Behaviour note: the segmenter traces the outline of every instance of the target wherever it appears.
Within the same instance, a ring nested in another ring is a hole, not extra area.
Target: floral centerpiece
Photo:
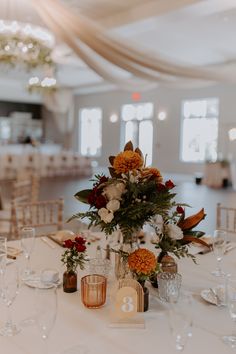
[[[74,240],[70,239],[64,241],[63,245],[66,249],[61,258],[62,263],[66,266],[66,270],[63,275],[63,288],[65,292],[73,292],[77,290],[77,274],[76,272],[78,265],[82,271],[85,266],[85,262],[87,261],[86,256],[86,241],[82,236],[77,236]]]
[[[175,195],[172,191],[174,185],[171,180],[164,182],[159,170],[152,167],[145,167],[145,162],[141,151],[137,148],[134,150],[132,143],[128,142],[125,146],[124,151],[120,152],[117,156],[111,156],[109,160],[111,164],[110,170],[110,176],[99,175],[95,176],[93,188],[84,190],[76,193],[75,197],[80,201],[90,205],[89,211],[75,215],[70,219],[77,218],[88,218],[90,222],[89,226],[99,226],[106,235],[111,235],[115,230],[119,229],[122,233],[124,243],[132,243],[134,240],[134,234],[140,230],[146,222],[150,222],[155,215],[159,214],[164,218],[168,216],[169,210],[173,207],[177,205],[174,200]]]

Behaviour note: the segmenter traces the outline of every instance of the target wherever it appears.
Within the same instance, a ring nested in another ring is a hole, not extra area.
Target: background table
[[[109,294],[112,282],[112,273],[108,283],[108,296],[106,304],[103,308],[94,310],[85,308],[81,302],[80,291],[72,294],[64,293],[62,287],[58,288],[58,313],[56,323],[49,337],[49,354],[58,354],[71,347],[81,344],[85,345],[91,354],[134,354],[157,353],[174,354],[174,340],[170,333],[167,312],[167,306],[158,300],[155,289],[150,288],[150,310],[144,314],[146,329],[125,329],[109,328],[109,315],[110,305]],[[200,296],[201,290],[217,285],[217,279],[209,273],[217,266],[213,253],[197,256],[198,266],[189,259],[182,259],[178,261],[179,270],[183,278],[183,288],[193,293],[194,303],[193,309],[194,319],[193,337],[189,339],[184,352],[190,354],[196,354],[210,352],[216,354],[232,353],[232,349],[226,346],[221,340],[221,335],[230,334],[234,325],[225,307],[218,308],[202,300]],[[0,346],[2,354],[44,354],[44,344],[35,325],[22,328],[21,333],[11,338],[0,337]],[[32,268],[39,271],[47,267],[56,269],[62,274],[64,270],[60,261],[60,257],[64,250],[57,244],[54,250],[44,243],[38,238],[32,256]],[[34,309],[34,289],[22,285],[20,292],[12,307],[13,320],[19,322],[33,315]],[[236,272],[236,249],[228,253],[223,260],[223,268],[228,272]],[[5,321],[5,306],[0,304],[1,324]],[[89,254],[94,258],[97,242],[89,246]],[[24,264],[24,260],[21,256],[17,261],[21,267]],[[87,272],[78,270],[79,278]],[[19,241],[11,242],[19,247]]]

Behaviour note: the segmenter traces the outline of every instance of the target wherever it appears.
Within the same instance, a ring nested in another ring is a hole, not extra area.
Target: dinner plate
[[[38,276],[36,277],[32,277],[29,279],[24,280],[24,283],[28,286],[34,288],[44,289],[48,289],[53,287],[55,286],[59,286],[61,284],[61,280],[56,281],[58,282],[52,283],[46,283],[42,282]]]

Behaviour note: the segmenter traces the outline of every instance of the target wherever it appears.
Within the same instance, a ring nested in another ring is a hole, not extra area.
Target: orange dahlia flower
[[[117,174],[126,173],[128,172],[142,167],[143,163],[143,159],[142,158],[137,152],[128,150],[118,154],[114,159],[113,163],[113,167],[115,171]]]
[[[157,168],[150,167],[148,168],[144,168],[142,171],[143,178],[144,177],[151,177],[155,179],[158,183],[161,183],[163,180],[163,178],[160,172]]]
[[[149,250],[144,248],[140,248],[130,254],[128,258],[128,263],[130,270],[134,272],[139,275],[143,274],[144,275],[149,275],[153,272],[155,271],[157,263],[156,258],[153,252],[149,251]]]

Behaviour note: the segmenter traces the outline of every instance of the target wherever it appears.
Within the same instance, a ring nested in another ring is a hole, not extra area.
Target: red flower
[[[89,204],[94,205],[96,200],[96,192],[94,189],[88,196],[88,202]]]
[[[65,240],[63,245],[65,248],[69,248],[69,249],[73,248],[74,244],[74,242],[70,239],[66,240]]]
[[[165,185],[167,189],[172,189],[176,186],[175,185],[171,180],[169,180],[165,182]]]
[[[86,250],[86,246],[82,244],[78,244],[77,242],[76,246],[75,246],[77,251],[80,252],[84,252]]]
[[[102,195],[100,195],[96,198],[95,205],[97,209],[98,207],[98,209],[102,208],[106,206],[107,202],[106,198]]]
[[[82,245],[86,243],[86,240],[82,237],[80,236],[75,238],[75,242],[78,244],[82,244]]]
[[[183,214],[184,212],[184,208],[180,207],[182,206],[177,206],[176,210],[178,214]]]
[[[99,181],[99,185],[103,183],[106,183],[108,180],[109,179],[105,176],[101,176],[100,180]]]
[[[160,183],[158,183],[157,188],[158,192],[162,192],[166,190],[166,186],[164,184]]]

